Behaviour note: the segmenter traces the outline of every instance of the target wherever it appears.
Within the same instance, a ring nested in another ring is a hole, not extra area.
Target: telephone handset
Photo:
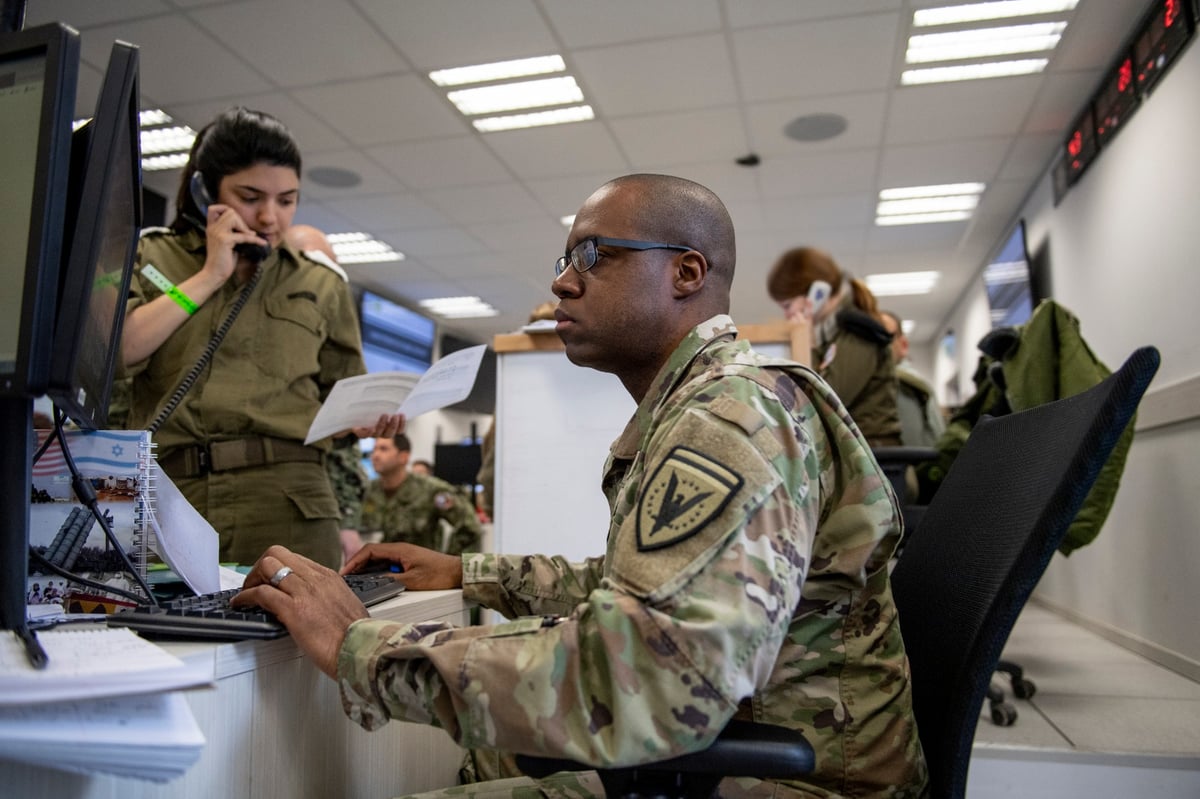
[[[244,307],[264,272],[262,261],[270,254],[271,248],[265,245],[243,243],[235,246],[235,251],[244,255],[256,264],[255,271],[243,286],[224,320],[211,337],[202,353],[179,383],[147,427],[152,434],[156,432],[182,401],[200,375],[207,367],[234,322]],[[189,188],[193,199],[201,215],[201,220],[191,219],[202,231],[206,228],[207,214],[210,198],[204,186],[201,173],[197,170],[191,177]]]
[[[206,188],[201,171],[194,171],[190,179],[189,188],[191,197],[199,212],[201,218],[191,220],[202,230],[206,229],[208,207],[213,203]],[[256,263],[265,259],[271,253],[271,246],[246,242],[235,245],[234,251]]]

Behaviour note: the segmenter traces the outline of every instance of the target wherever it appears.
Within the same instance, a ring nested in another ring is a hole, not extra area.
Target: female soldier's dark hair
[[[178,234],[197,226],[193,220],[203,220],[204,216],[193,201],[190,190],[192,174],[199,172],[208,195],[216,199],[221,178],[260,163],[293,168],[299,178],[301,174],[301,157],[298,145],[282,122],[266,113],[241,107],[235,107],[224,111],[197,134],[182,175],[176,199],[176,216],[170,227]]]
[[[876,299],[865,283],[844,273],[828,253],[812,247],[801,247],[789,250],[780,256],[768,274],[767,287],[769,296],[776,302],[783,302],[793,298],[805,296],[814,281],[823,280],[829,284],[834,295],[840,291],[844,278],[849,276],[854,304],[860,309],[878,320],[879,313]]]

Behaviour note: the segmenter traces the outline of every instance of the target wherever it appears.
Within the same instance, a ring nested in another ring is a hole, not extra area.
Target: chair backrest
[[[1079,509],[1105,461],[1131,418],[1159,363],[1158,351],[1148,347],[1136,350],[1117,372],[1083,393],[1003,417],[984,419],[976,426],[899,559],[892,576],[892,586],[913,676],[913,698],[918,727],[929,765],[933,798],[964,796],[971,749],[983,699],[1013,624]]]

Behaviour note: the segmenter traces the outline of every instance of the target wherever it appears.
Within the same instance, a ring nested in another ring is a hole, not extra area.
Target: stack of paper
[[[162,782],[181,774],[198,759],[205,741],[179,689],[213,683],[212,664],[190,665],[126,629],[91,628],[43,631],[37,636],[50,661],[44,670],[30,667],[22,644],[12,632],[0,632],[0,757],[21,760],[59,769],[87,773],[101,772]]]
[[[158,782],[164,782],[181,775],[199,759],[205,740],[183,695],[176,692],[69,702],[0,707],[0,756],[56,769],[87,774],[103,773]]]

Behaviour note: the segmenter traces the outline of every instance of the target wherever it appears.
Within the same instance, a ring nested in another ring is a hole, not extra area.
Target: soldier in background
[[[599,766],[632,766],[705,749],[734,716],[799,729],[813,745],[816,768],[802,781],[724,780],[721,797],[919,797],[928,779],[912,709],[911,680],[887,570],[902,528],[894,497],[865,440],[834,391],[811,370],[793,362],[759,356],[738,334],[728,314],[736,248],[730,215],[714,193],[688,180],[659,175],[630,175],[602,185],[579,210],[555,272],[557,332],[572,363],[615,374],[639,406],[608,455],[601,484],[612,510],[605,554],[579,564],[539,555],[478,554],[456,558],[405,544],[367,545],[343,569],[348,572],[386,563],[400,563],[409,590],[463,588],[463,596],[514,620],[497,626],[456,627],[438,622],[411,624],[372,619],[335,573],[278,546],[259,558],[234,604],[266,607],[290,629],[294,641],[338,684],[347,715],[370,730],[396,719],[439,725],[462,745],[574,759]],[[476,796],[603,796],[594,772],[455,787],[441,795]],[[575,520],[562,515],[564,536]]]
[[[880,310],[880,321],[892,336],[892,350],[895,362],[898,385],[897,402],[901,425],[901,445],[913,447],[934,447],[945,428],[945,420],[932,387],[916,370],[909,358],[909,340],[903,330],[900,318],[892,311]]]
[[[469,500],[454,486],[438,477],[409,472],[408,464],[411,453],[411,445],[406,435],[399,434],[390,438],[376,439],[371,456],[372,465],[378,477],[370,482],[363,497],[360,529],[367,537],[381,532],[383,542],[407,542],[454,555],[479,551],[482,531],[478,518]],[[448,539],[443,528],[443,523],[450,528]]]

